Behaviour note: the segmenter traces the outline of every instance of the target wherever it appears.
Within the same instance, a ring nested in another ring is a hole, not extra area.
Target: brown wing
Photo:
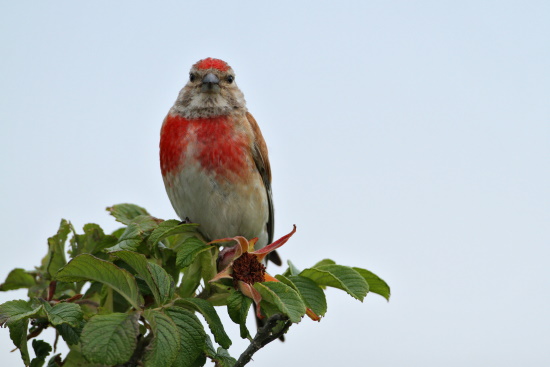
[[[271,180],[271,172],[266,143],[261,133],[259,126],[253,116],[247,112],[246,117],[252,129],[255,139],[253,155],[256,166],[261,176],[265,186],[268,200],[269,214],[267,225],[268,239],[268,244],[273,243],[274,229],[274,210],[272,197]],[[280,257],[274,252],[269,255],[269,260],[278,265],[282,264]]]

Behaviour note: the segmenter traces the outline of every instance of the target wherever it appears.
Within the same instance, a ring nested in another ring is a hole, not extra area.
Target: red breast
[[[162,175],[165,176],[170,173],[175,173],[182,169],[182,165],[186,159],[195,159],[200,163],[201,167],[231,181],[233,181],[242,176],[249,164],[247,159],[250,143],[245,133],[239,133],[232,118],[228,116],[220,116],[208,118],[187,119],[178,115],[167,115],[161,130],[160,151],[160,159]],[[190,144],[193,144],[193,149],[188,149]]]

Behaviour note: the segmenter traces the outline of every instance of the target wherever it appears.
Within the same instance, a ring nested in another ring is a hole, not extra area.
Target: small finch
[[[274,215],[271,186],[271,173],[266,144],[256,121],[247,110],[244,96],[235,83],[235,73],[226,62],[218,59],[207,58],[197,62],[191,68],[188,81],[179,94],[162,125],[160,144],[160,161],[163,180],[170,200],[177,214],[182,220],[198,223],[200,232],[209,240],[239,236],[250,239],[258,236],[256,248],[261,248],[272,242],[274,233]],[[268,260],[280,265],[280,258],[273,252]]]

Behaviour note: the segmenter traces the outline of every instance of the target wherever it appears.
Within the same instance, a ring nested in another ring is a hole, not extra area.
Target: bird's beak
[[[201,92],[210,93],[218,93],[220,90],[219,82],[219,78],[215,75],[213,73],[209,73],[203,78],[201,88]]]

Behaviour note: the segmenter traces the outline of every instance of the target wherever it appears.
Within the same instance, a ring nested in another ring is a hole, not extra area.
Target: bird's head
[[[190,70],[188,82],[180,92],[178,97],[171,111],[186,118],[204,118],[246,112],[245,100],[243,94],[237,86],[235,82],[235,74],[231,67],[224,61],[218,59],[206,58],[195,63]]]

